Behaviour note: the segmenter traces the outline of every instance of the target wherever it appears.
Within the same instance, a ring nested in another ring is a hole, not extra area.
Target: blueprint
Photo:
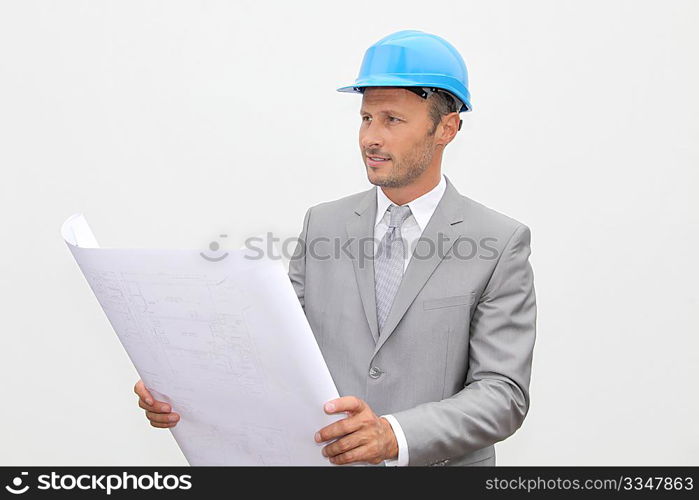
[[[170,430],[190,465],[329,465],[313,437],[317,430],[344,416],[328,416],[322,410],[323,403],[339,395],[282,263],[250,249],[227,251],[213,260],[199,250],[172,250],[100,248],[83,214],[74,214],[63,224],[62,235],[82,272],[138,373],[155,398],[170,404],[181,417],[177,425]]]

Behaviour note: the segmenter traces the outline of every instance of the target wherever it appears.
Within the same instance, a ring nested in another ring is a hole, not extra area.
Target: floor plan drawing
[[[62,234],[79,267],[128,355],[146,385],[155,397],[171,404],[181,416],[180,422],[170,430],[191,465],[329,465],[312,438],[314,431],[339,418],[322,412],[322,403],[338,396],[335,386],[281,262],[259,257],[253,259],[242,249],[216,261],[202,258],[198,250],[100,249],[83,215],[75,214],[64,223]]]

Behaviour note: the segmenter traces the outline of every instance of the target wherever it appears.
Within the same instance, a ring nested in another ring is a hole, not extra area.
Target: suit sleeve
[[[536,303],[532,269],[528,259],[530,255],[530,228],[520,224],[507,242],[475,309],[471,321],[470,330],[468,367],[464,388],[454,395],[441,401],[426,403],[404,411],[392,413],[404,431],[409,449],[410,465],[425,465],[453,457],[457,457],[491,445],[510,436],[522,425],[530,405],[529,386],[536,331]]]
[[[309,208],[304,217],[303,226],[294,251],[289,263],[289,267],[288,276],[305,313],[305,302],[304,297],[306,262],[306,243],[308,231],[308,227],[310,220],[311,208]]]

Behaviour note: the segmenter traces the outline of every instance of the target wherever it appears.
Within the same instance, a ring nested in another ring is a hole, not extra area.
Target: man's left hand
[[[346,412],[349,416],[325,427],[316,433],[315,440],[320,443],[336,439],[333,443],[329,444],[322,449],[323,455],[329,458],[330,462],[337,465],[347,464],[355,462],[367,462],[373,464],[378,464],[387,459],[395,459],[398,454],[398,444],[390,423],[384,417],[379,417],[374,413],[366,402],[354,396],[346,396],[327,402],[324,406],[325,413],[332,414]]]

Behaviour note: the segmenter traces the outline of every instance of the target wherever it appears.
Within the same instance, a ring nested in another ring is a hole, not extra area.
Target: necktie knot
[[[390,214],[390,218],[389,227],[395,228],[396,227],[400,227],[405,220],[411,215],[411,211],[409,206],[400,206],[393,204],[391,204],[388,209]]]

